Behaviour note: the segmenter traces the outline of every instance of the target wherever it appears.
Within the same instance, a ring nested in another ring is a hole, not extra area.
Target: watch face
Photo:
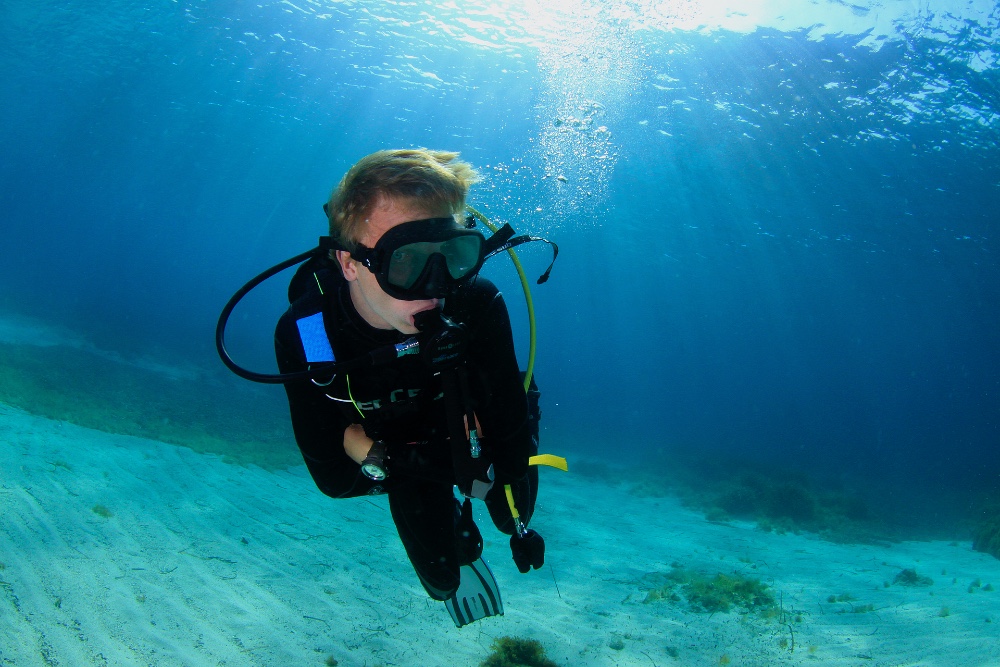
[[[363,474],[374,481],[383,481],[386,477],[385,470],[379,465],[375,463],[366,463],[361,466],[361,470]]]

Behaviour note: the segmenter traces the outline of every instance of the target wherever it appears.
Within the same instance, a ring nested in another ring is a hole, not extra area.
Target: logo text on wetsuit
[[[415,389],[396,389],[391,392],[389,398],[389,402],[392,403],[414,398],[420,394],[420,388]],[[371,401],[356,401],[357,408],[363,411],[372,411],[381,409],[383,406],[383,399],[375,399]]]

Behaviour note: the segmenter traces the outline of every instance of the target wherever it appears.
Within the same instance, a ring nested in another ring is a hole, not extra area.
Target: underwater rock
[[[999,559],[1000,559],[1000,512],[998,514],[983,522],[973,533],[973,549],[982,552],[987,553]]]

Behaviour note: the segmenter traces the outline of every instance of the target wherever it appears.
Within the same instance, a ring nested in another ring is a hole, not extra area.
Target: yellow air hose
[[[507,250],[519,276],[524,294],[527,307],[529,324],[529,352],[527,366],[524,381],[524,390],[528,391],[532,379],[536,350],[536,327],[532,297],[528,281],[524,270],[515,251],[511,248]],[[478,221],[487,227],[491,232],[496,233],[498,229],[486,216],[470,205],[466,205],[466,210]]]

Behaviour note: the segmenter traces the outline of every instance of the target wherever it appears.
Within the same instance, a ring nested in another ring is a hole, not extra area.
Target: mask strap
[[[545,238],[526,235],[513,236],[513,228],[508,224],[506,224],[487,240],[485,259],[488,259],[494,255],[500,253],[529,242],[544,242],[553,247],[553,257],[547,269],[537,280],[537,284],[544,284],[548,279],[559,251],[557,244]]]
[[[495,231],[486,241],[484,245],[485,257],[488,258],[504,249],[500,247],[513,237],[515,233],[511,225],[507,223]],[[474,227],[474,218],[469,217],[473,222]]]

